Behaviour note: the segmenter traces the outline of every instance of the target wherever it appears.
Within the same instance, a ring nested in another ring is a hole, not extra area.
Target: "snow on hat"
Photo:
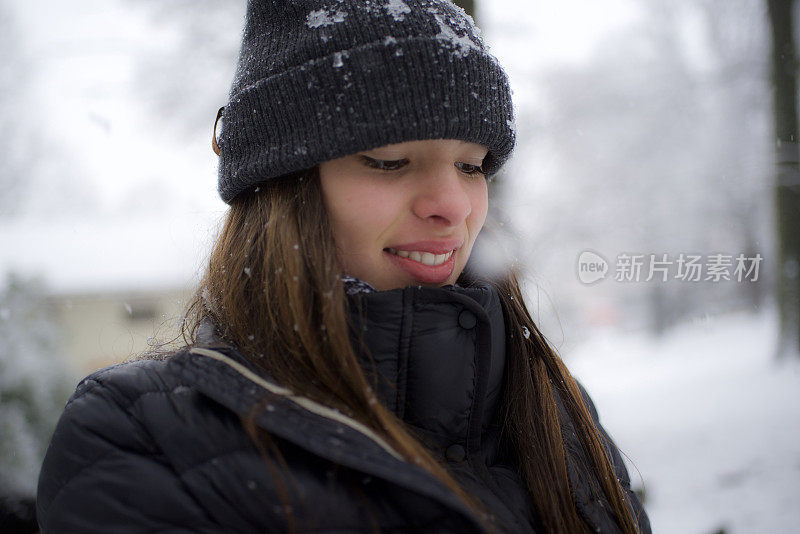
[[[218,191],[226,203],[242,192],[272,178],[306,169],[328,160],[393,143],[430,139],[455,139],[478,143],[490,149],[482,167],[488,176],[496,173],[509,157],[515,144],[514,116],[508,78],[496,59],[489,53],[472,18],[448,0],[249,0],[242,44],[228,103],[221,112],[222,126],[218,144],[220,157]]]

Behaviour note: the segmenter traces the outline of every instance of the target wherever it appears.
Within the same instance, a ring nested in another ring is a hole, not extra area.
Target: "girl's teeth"
[[[443,254],[436,255],[427,252],[395,250],[389,247],[388,251],[393,254],[416,261],[429,266],[437,266],[442,264],[448,260],[452,256],[453,251]]]

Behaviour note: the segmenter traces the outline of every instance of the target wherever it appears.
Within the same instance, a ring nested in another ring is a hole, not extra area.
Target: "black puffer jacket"
[[[416,465],[402,460],[383,440],[352,419],[288,391],[263,376],[233,349],[212,341],[161,361],[138,361],[102,369],[83,380],[64,411],[46,455],[39,481],[38,514],[43,533],[246,532],[285,532],[291,517],[298,532],[365,532],[370,531],[484,532],[476,518],[447,488]],[[451,471],[464,488],[484,501],[500,531],[540,532],[513,464],[502,456],[495,410],[500,393],[505,355],[503,315],[497,294],[491,288],[409,288],[400,290],[352,295],[353,315],[374,358],[375,366],[365,363],[367,373],[377,373],[380,399],[410,426]],[[293,476],[285,481],[268,450],[260,453],[241,427],[237,414],[247,415],[258,402],[267,405],[255,421],[274,438]],[[604,504],[588,498],[585,474],[571,466],[570,481],[580,513],[600,532],[617,532]],[[626,489],[630,480],[616,448],[608,439],[617,473]],[[629,491],[630,503],[640,515],[642,532],[649,532],[648,520],[635,496]]]

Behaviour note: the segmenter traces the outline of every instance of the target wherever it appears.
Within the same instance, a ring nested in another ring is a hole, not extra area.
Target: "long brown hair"
[[[183,333],[187,343],[194,343],[199,323],[210,317],[220,328],[219,334],[281,385],[352,417],[378,434],[408,461],[416,463],[436,477],[468,505],[491,530],[490,520],[477,499],[466,493],[394,414],[375,399],[374,388],[360,366],[351,338],[345,292],[336,258],[332,229],[323,202],[317,167],[271,181],[234,199],[210,258],[208,269],[188,309]],[[638,527],[575,381],[534,323],[524,303],[516,272],[512,271],[497,279],[488,280],[499,292],[506,321],[507,341],[504,410],[504,437],[514,453],[534,507],[548,533],[590,532],[578,514],[569,487],[561,422],[554,392],[555,388],[577,432],[589,462],[588,467],[622,532],[634,534]],[[268,436],[253,423],[254,413],[242,423],[261,450],[280,455]],[[480,281],[480,277],[466,271],[458,281],[465,286]],[[279,494],[289,494],[286,485],[280,485]],[[286,520],[294,524],[291,509]]]

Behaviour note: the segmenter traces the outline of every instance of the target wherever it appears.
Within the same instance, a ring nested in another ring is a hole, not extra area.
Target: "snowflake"
[[[390,16],[391,15],[395,21],[403,21],[406,13],[410,13],[411,10],[406,3],[402,0],[388,0],[388,3],[384,5],[384,7]]]
[[[315,28],[328,26],[339,22],[343,22],[348,13],[342,11],[330,12],[324,9],[312,11],[307,15],[306,24],[309,28]]]

